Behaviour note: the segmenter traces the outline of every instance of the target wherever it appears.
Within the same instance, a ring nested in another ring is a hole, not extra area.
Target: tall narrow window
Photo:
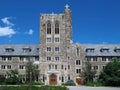
[[[57,21],[55,24],[55,34],[59,34],[59,23]]]
[[[76,51],[77,56],[79,56],[80,52],[78,47]]]
[[[51,34],[51,23],[49,21],[47,24],[47,34]]]
[[[64,76],[62,76],[62,82],[64,82]]]

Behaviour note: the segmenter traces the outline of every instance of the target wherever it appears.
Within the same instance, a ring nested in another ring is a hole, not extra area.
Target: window
[[[114,51],[117,53],[120,53],[120,49],[118,48],[117,47]]]
[[[51,52],[51,47],[47,47],[47,52]]]
[[[61,65],[61,69],[65,68],[63,67],[65,66]]]
[[[79,74],[81,73],[81,69],[76,69],[76,73]]]
[[[102,61],[106,61],[106,57],[102,57]]]
[[[12,57],[8,57],[9,62],[11,59],[12,61]]]
[[[55,34],[59,34],[59,23],[57,21],[55,24]]]
[[[54,58],[56,59],[54,60],[59,61],[59,57],[58,56]]]
[[[6,66],[5,65],[1,65],[1,69],[6,69]]]
[[[55,65],[55,69],[57,70],[57,65]]]
[[[6,48],[5,51],[8,52],[13,52],[15,50],[12,48]]]
[[[55,37],[55,42],[60,42],[60,38],[59,37]]]
[[[47,26],[47,34],[51,34],[51,25],[50,21],[48,21]]]
[[[76,60],[76,65],[80,65],[81,61],[80,63],[80,60]]]
[[[36,48],[37,52],[39,52],[40,48]]]
[[[51,57],[49,55],[47,58],[47,61],[51,61]]]
[[[68,80],[70,80],[70,75],[68,75]]]
[[[64,82],[64,76],[62,76],[62,82]]]
[[[51,37],[47,37],[47,42],[52,42]]]
[[[21,62],[24,61],[24,57],[20,57],[20,60]]]
[[[112,61],[112,57],[108,57],[108,61]]]
[[[26,53],[31,52],[31,49],[29,48],[23,48],[23,52]]]
[[[87,48],[86,51],[88,53],[94,53],[94,50],[96,49],[92,48]]]
[[[37,56],[35,56],[35,61],[39,61],[39,57]]]
[[[11,65],[7,65],[7,69],[11,69]]]
[[[2,59],[2,61],[6,61],[6,57],[3,56]]]
[[[91,61],[91,57],[86,57],[87,62],[88,61]]]
[[[57,70],[58,68],[58,66],[56,65],[49,65],[49,70],[53,69]]]
[[[70,69],[70,65],[68,65],[68,69]]]
[[[103,69],[105,69],[105,66],[102,66]]]
[[[70,56],[68,56],[67,58],[68,62],[70,60]]]
[[[19,65],[19,69],[25,69],[25,66],[23,65]]]
[[[103,53],[109,53],[109,49],[105,48],[103,48],[99,50]]]
[[[93,57],[93,61],[96,62],[97,62],[97,57]]]
[[[55,47],[55,51],[58,52],[59,52],[59,47]]]
[[[76,53],[78,57],[80,53],[80,52],[79,48],[77,48]]]
[[[95,70],[98,70],[98,66],[93,66],[94,71]]]

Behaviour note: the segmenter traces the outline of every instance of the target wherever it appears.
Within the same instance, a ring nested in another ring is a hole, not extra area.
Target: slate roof
[[[120,49],[120,44],[81,44],[84,46],[85,50],[88,49],[94,49],[94,52],[86,52],[86,56],[120,56],[120,52],[115,52],[116,49]],[[106,49],[104,50],[108,49],[108,52],[101,52],[101,49]]]
[[[39,54],[38,47],[39,49],[39,44],[1,44],[0,47],[0,56],[30,56],[28,55],[33,56],[38,56]],[[28,48],[32,50],[29,52],[25,52],[24,53],[23,48],[27,48],[28,50]],[[11,49],[14,51],[10,52],[6,52],[6,49]]]
[[[1,44],[0,47],[0,56],[30,56],[28,55],[33,56],[39,56],[39,49],[38,51],[39,47],[39,44]],[[120,56],[120,52],[115,52],[116,49],[120,49],[120,44],[83,44],[81,45],[85,48],[86,56]],[[29,52],[25,52],[24,53],[23,48],[27,48],[28,50],[28,48],[32,50]],[[94,52],[86,52],[86,49],[94,49]],[[13,49],[13,52],[6,52],[6,49]],[[101,49],[108,49],[108,52],[101,52]]]

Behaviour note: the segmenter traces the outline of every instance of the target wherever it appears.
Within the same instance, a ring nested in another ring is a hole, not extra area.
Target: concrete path
[[[80,86],[68,86],[69,90],[120,90],[120,88],[110,87],[92,87]]]

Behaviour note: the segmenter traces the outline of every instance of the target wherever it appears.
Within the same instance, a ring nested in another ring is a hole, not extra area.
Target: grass
[[[34,86],[33,85],[32,90],[70,90],[68,88],[59,86],[46,86],[36,87]],[[1,85],[0,90],[29,90],[29,87],[27,86],[2,86]]]

